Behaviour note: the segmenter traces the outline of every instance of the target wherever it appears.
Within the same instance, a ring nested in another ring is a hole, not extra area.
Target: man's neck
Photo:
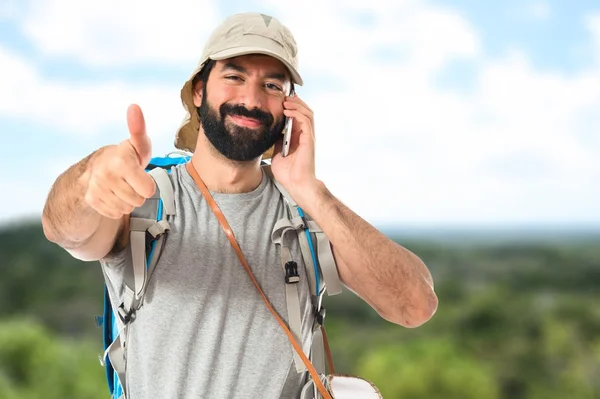
[[[252,191],[258,187],[262,180],[262,172],[259,160],[247,162],[242,162],[232,161],[226,158],[216,150],[204,136],[200,133],[195,151],[191,161],[197,172],[209,190],[214,192],[223,193],[244,193]]]

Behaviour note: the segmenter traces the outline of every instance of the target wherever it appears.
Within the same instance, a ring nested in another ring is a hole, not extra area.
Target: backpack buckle
[[[298,272],[298,267],[296,262],[294,261],[288,261],[285,265],[285,280],[286,284],[295,284],[299,282],[300,280]]]
[[[121,304],[118,309],[118,314],[121,320],[124,324],[128,324],[131,320],[135,318],[135,310],[133,307],[128,313],[124,308],[124,304]]]
[[[321,326],[323,326],[326,313],[326,311],[325,307],[321,307],[321,308],[316,314],[316,322]]]

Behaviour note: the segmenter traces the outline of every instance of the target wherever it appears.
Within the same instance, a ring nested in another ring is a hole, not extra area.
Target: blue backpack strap
[[[155,157],[151,159],[145,170],[149,171],[158,167],[167,170],[167,172],[170,172],[170,168],[174,166],[188,162],[191,158],[189,155],[185,155],[185,153],[173,152],[164,157]],[[175,153],[181,154],[181,156],[175,157],[171,157],[170,155]]]
[[[130,218],[130,243],[131,267],[126,270],[124,276],[124,297],[122,303],[115,307],[111,304],[106,285],[103,321],[103,340],[105,351],[101,362],[105,367],[108,386],[112,399],[125,399],[127,390],[125,376],[127,331],[130,322],[134,320],[136,311],[141,308],[147,284],[149,273],[153,270],[161,255],[165,237],[170,229],[169,220],[175,216],[175,206],[173,188],[168,175],[171,167],[188,161],[190,157],[180,157],[174,158],[168,157],[152,158],[146,170],[154,179],[156,186],[155,194],[142,205],[132,212]]]

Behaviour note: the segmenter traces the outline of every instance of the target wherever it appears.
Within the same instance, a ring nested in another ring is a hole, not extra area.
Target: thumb
[[[151,159],[152,153],[151,142],[146,132],[146,127],[144,117],[141,108],[135,104],[129,106],[127,113],[127,122],[130,135],[129,141],[136,152],[141,166],[146,167]]]

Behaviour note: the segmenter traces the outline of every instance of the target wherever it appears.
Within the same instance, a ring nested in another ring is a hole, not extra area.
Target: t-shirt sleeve
[[[121,302],[124,290],[124,275],[127,268],[125,267],[130,260],[130,253],[129,246],[126,247],[114,252],[113,251],[99,261],[104,275],[106,285],[112,302],[117,304]]]
[[[116,251],[112,251],[100,260],[101,265],[107,268],[116,270],[121,269],[125,266],[128,256],[129,246],[124,246],[126,247],[120,249]]]

